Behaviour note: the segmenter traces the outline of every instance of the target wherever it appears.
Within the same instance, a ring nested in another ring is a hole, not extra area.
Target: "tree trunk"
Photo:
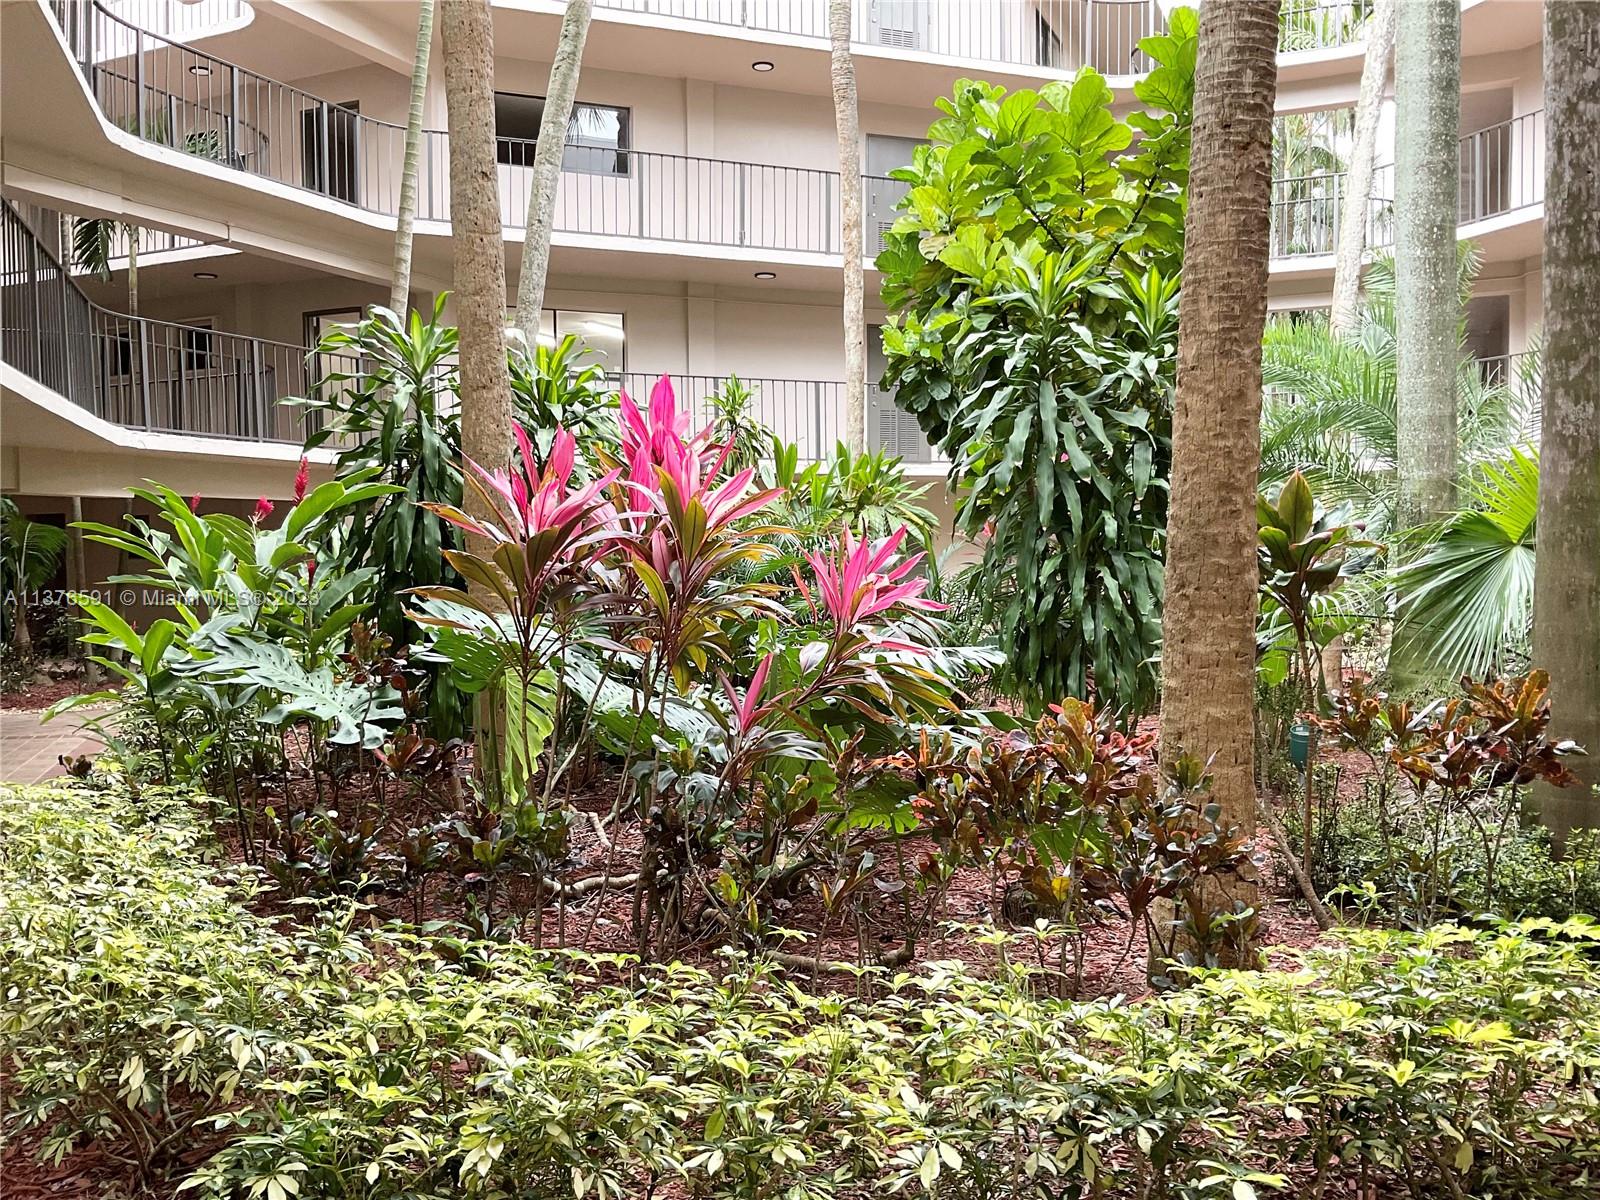
[[[139,228],[135,226],[128,226],[128,293],[129,315],[135,317],[139,316],[138,251],[137,244],[140,234]]]
[[[1591,789],[1600,784],[1600,344],[1594,326],[1595,281],[1600,273],[1600,59],[1595,34],[1600,28],[1600,0],[1551,0],[1544,11],[1545,147],[1546,173],[1543,278],[1542,422],[1533,637],[1534,662],[1551,673],[1552,736],[1574,739],[1589,752],[1570,765],[1584,783],[1572,789],[1535,788],[1535,800],[1543,821],[1561,841],[1571,828],[1600,826],[1600,802]]]
[[[1460,356],[1460,308],[1456,247],[1459,196],[1460,0],[1408,0],[1399,6],[1396,29],[1396,78],[1397,122],[1396,179],[1397,527],[1402,530],[1443,516],[1455,507],[1457,378]]]
[[[838,144],[841,224],[840,229],[843,263],[843,322],[845,361],[844,416],[846,445],[855,453],[865,448],[867,422],[864,287],[863,189],[859,111],[851,42],[852,8],[850,0],[829,0],[829,26],[831,45],[831,79]]]
[[[537,340],[547,275],[555,205],[564,154],[565,142],[580,74],[583,51],[592,14],[592,0],[568,0],[554,54],[536,148],[525,225],[525,235],[517,298],[516,325],[522,330],[530,355]]]
[[[494,136],[493,88],[494,70],[493,26],[490,0],[441,0],[440,21],[449,132],[450,204],[453,250],[454,300],[459,336],[460,425],[462,457],[492,471],[510,466],[512,409],[505,340],[507,294]],[[475,767],[488,796],[500,796],[496,728],[504,728],[493,689],[479,694],[475,708]],[[493,517],[476,488],[464,487],[464,509],[481,520]],[[481,555],[488,551],[485,539],[469,535],[466,548]]]
[[[1330,328],[1335,337],[1344,337],[1356,331],[1362,262],[1367,241],[1378,126],[1394,38],[1396,0],[1376,0],[1367,24],[1365,58],[1354,119],[1354,145],[1346,173],[1337,246]]]
[[[449,130],[450,202],[453,248],[454,300],[459,331],[460,418],[462,455],[490,471],[506,467],[511,459],[511,398],[505,348],[506,285],[494,139],[493,92],[494,62],[492,17],[489,0],[441,0],[440,17]],[[465,508],[476,517],[489,517],[473,488],[465,489]]]
[[[1163,762],[1187,752],[1211,763],[1212,799],[1221,806],[1221,821],[1253,835],[1256,823],[1252,720],[1257,602],[1256,476],[1260,445],[1261,345],[1267,307],[1270,178],[1279,0],[1235,0],[1201,7],[1188,209],[1186,218],[1163,627],[1161,735]],[[1254,873],[1218,881],[1213,906],[1257,903]]]
[[[18,549],[18,568],[15,574],[15,584],[16,590],[14,599],[13,628],[11,646],[18,656],[25,658],[31,654],[32,647],[30,630],[28,626],[27,594],[28,590],[22,568],[25,560],[26,535],[24,535],[24,546]]]
[[[434,0],[419,0],[419,17],[405,141],[389,307],[404,321],[408,311],[412,260],[413,230],[417,207],[418,177],[423,115],[433,34]]]

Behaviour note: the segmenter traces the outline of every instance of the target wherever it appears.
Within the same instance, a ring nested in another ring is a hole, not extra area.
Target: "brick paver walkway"
[[[0,712],[0,782],[35,783],[64,774],[58,759],[63,755],[97,754],[103,747],[98,739],[82,730],[80,716],[67,712],[47,724],[40,724],[40,712],[5,710]]]

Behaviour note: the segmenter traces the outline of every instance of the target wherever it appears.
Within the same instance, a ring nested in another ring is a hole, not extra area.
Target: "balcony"
[[[107,122],[151,144],[333,201],[379,218],[393,218],[398,206],[404,130],[132,24],[96,0],[50,0],[49,5],[94,101]],[[838,255],[839,176],[827,170],[573,144],[557,192],[554,233],[587,244],[652,242],[673,245],[804,256],[797,261],[821,268]],[[992,56],[1008,53],[1005,39],[985,41],[981,31],[1016,6],[931,5],[929,0],[877,0],[857,8],[858,34],[883,41],[899,23],[933,46],[953,30],[972,34],[968,45]],[[1330,254],[1336,236],[1339,178],[1323,176],[1274,183],[1274,258]],[[608,0],[616,9],[718,24],[732,21],[809,35],[821,8],[807,0],[725,3],[714,0]],[[1082,31],[1073,45],[1126,49],[1161,12],[1155,4],[1042,0],[1029,10],[1042,22]],[[448,134],[429,129],[421,146],[418,212],[421,235],[446,232],[449,218]],[[1284,28],[1296,43],[1352,37],[1366,13],[1366,0],[1336,3],[1298,3],[1286,10]],[[505,138],[497,146],[502,221],[509,231],[524,227],[535,142]],[[893,179],[867,177],[867,254],[876,255],[906,187]],[[1481,161],[1475,180],[1502,172],[1518,139],[1477,136],[1472,149]],[[1478,208],[1509,201],[1517,186],[1485,183],[1469,193]]]
[[[1544,145],[1543,110],[1535,110],[1460,138],[1460,177],[1458,222],[1465,236],[1479,236],[1488,231],[1476,228],[1542,204],[1544,183]],[[1279,261],[1336,254],[1346,177],[1344,172],[1328,172],[1272,181],[1270,257]],[[1375,169],[1369,213],[1368,245],[1387,246],[1393,242],[1394,167],[1391,163]]]
[[[1137,46],[1142,38],[1166,32],[1165,6],[1155,0],[1014,0],[1010,3],[975,3],[970,0],[854,0],[852,42],[860,52],[884,51],[1065,73],[1087,66],[1113,78],[1144,74],[1153,65]],[[596,0],[597,15],[612,13],[707,24],[761,35],[776,34],[824,42],[828,39],[827,6],[819,0]],[[1289,52],[1349,45],[1361,40],[1372,0],[1286,0],[1280,19],[1279,51]]]

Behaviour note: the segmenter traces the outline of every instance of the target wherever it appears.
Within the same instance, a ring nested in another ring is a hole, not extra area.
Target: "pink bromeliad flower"
[[[858,541],[847,528],[843,533],[832,555],[812,551],[806,555],[816,577],[824,611],[832,621],[836,635],[843,636],[868,619],[898,609],[942,612],[947,606],[923,595],[926,584],[925,578],[907,578],[925,556],[919,552],[895,564],[894,557],[908,530],[903,526],[892,535],[876,542]],[[883,643],[886,648],[919,649],[909,645]],[[801,583],[809,603],[812,597]]]

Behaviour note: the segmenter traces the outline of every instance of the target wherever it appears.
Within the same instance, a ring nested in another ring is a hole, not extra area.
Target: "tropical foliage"
[[[1397,571],[1394,582],[1399,608],[1393,655],[1402,666],[1450,675],[1489,675],[1503,672],[1515,655],[1526,655],[1531,622],[1539,474],[1537,452],[1513,448],[1504,463],[1486,465],[1469,486],[1466,506],[1430,532],[1420,553]]]
[[[68,534],[61,528],[27,518],[9,497],[0,497],[0,634],[6,644],[21,652],[29,646],[28,616],[29,598],[47,585],[57,572],[68,545]]]
[[[1326,504],[1349,503],[1375,537],[1386,538],[1395,531],[1396,369],[1393,263],[1380,257],[1364,277],[1364,308],[1355,335],[1336,338],[1322,319],[1269,323],[1263,344],[1263,379],[1267,389],[1262,415],[1261,486],[1278,486],[1299,470]],[[1458,458],[1465,483],[1476,469],[1503,456],[1530,425],[1529,398],[1535,391],[1513,378],[1489,376],[1463,352],[1458,381]],[[1478,256],[1465,246],[1461,259],[1461,295],[1468,295],[1477,272]]]
[[[484,1195],[632,1197],[670,1188],[710,1198],[879,1194],[1037,1196],[1042,1180],[1058,1194],[1238,1198],[1361,1187],[1382,1195],[1576,1195],[1600,1165],[1600,1109],[1588,1080],[1600,1061],[1600,978],[1593,961],[1597,930],[1587,921],[1349,934],[1336,947],[1289,956],[1290,971],[1203,971],[1193,988],[1141,1004],[1069,1004],[1038,995],[1026,934],[1010,936],[1009,966],[987,981],[955,962],[875,980],[872,992],[848,1002],[782,984],[765,964],[737,958],[714,972],[387,931],[365,932],[339,908],[298,930],[249,912],[250,876],[217,876],[204,830],[186,796],[79,785],[6,791],[0,802],[0,860],[9,901],[0,916],[0,1045],[8,1065],[8,1131],[45,1127],[42,1154],[56,1160],[89,1138],[121,1147],[146,1182],[221,1197]]]
[[[1005,679],[1036,701],[1092,691],[1114,708],[1148,709],[1154,698],[1177,306],[1197,24],[1192,10],[1177,9],[1169,17],[1169,33],[1140,42],[1158,65],[1134,90],[1146,107],[1119,121],[1112,113],[1112,91],[1092,69],[1034,92],[960,81],[910,167],[894,172],[910,189],[878,263],[891,320],[884,330],[888,387],[951,461],[959,531],[984,542],[987,594],[1008,653]]]

